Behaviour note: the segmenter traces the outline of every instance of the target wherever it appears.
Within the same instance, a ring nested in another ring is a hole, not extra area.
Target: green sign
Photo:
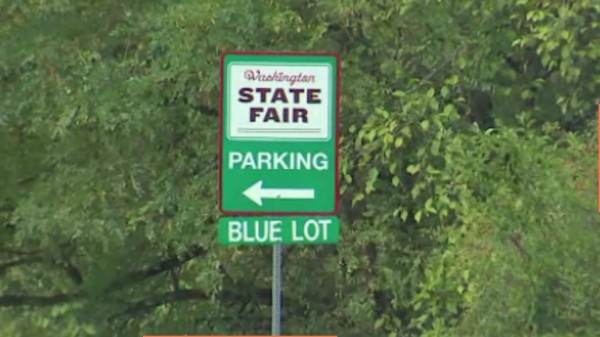
[[[227,215],[275,215],[294,214],[331,215],[338,211],[338,168],[337,147],[338,141],[339,67],[338,56],[330,53],[310,54],[237,52],[223,54],[221,65],[221,84],[219,174],[219,208]]]
[[[227,217],[219,219],[219,227],[218,232],[219,242],[226,245],[239,244],[253,245],[288,244],[336,244],[339,240],[339,221],[337,217],[318,217],[298,216],[270,217]]]

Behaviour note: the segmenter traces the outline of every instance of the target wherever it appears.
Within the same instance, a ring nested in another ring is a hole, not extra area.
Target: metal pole
[[[282,282],[282,248],[281,244],[277,244],[273,246],[273,262],[272,285],[272,327],[271,332],[272,336],[281,336],[281,304]]]

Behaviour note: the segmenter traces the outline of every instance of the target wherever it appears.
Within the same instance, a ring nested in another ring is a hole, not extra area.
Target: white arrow
[[[262,206],[262,199],[314,199],[314,189],[303,189],[281,188],[262,188],[262,180],[259,180],[244,191],[243,194],[251,200],[260,206]]]

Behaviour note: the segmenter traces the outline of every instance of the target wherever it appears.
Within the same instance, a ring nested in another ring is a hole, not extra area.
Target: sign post
[[[281,313],[282,307],[281,303],[282,285],[282,244],[277,244],[273,246],[273,255],[272,288],[272,327],[271,332],[272,336],[281,336]]]
[[[279,336],[281,331],[282,244],[314,244],[337,243],[339,239],[339,220],[334,216],[339,210],[339,121],[341,66],[338,54],[326,52],[225,52],[221,59],[219,131],[219,208],[226,217],[219,220],[219,241],[224,244],[273,244],[272,335]]]

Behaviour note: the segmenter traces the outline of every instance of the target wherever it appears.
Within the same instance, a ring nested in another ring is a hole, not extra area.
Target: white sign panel
[[[329,101],[333,93],[330,87],[332,72],[330,65],[326,64],[320,65],[310,64],[282,63],[248,64],[231,62],[228,71],[230,85],[226,94],[228,103],[227,137],[232,139],[265,140],[330,140],[330,125],[333,102]]]

